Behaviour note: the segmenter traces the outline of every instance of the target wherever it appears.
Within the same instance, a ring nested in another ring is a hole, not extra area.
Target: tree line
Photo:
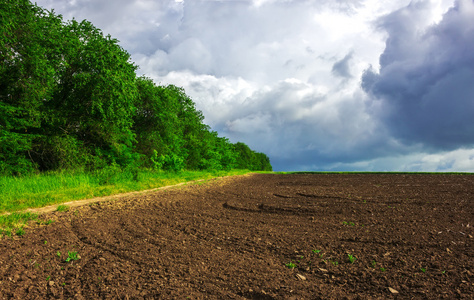
[[[163,86],[157,85],[150,79],[136,74],[137,66],[131,61],[129,53],[118,45],[118,41],[100,30],[86,20],[79,22],[75,20],[63,21],[62,16],[46,10],[27,0],[5,0],[0,2],[0,116],[0,175],[18,175],[43,171],[80,168],[91,170],[113,165],[124,168],[141,167],[167,170],[228,169],[237,168],[255,170],[272,170],[269,159],[265,154],[256,152],[243,143],[231,143],[226,137],[220,137],[203,122],[204,117],[183,89],[173,85]]]

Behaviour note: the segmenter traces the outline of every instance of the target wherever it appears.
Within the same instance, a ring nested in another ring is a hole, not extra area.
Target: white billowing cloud
[[[466,121],[473,110],[467,104],[472,91],[466,88],[474,51],[471,38],[472,0],[425,0],[249,0],[233,1],[175,0],[123,0],[112,2],[105,0],[39,0],[38,4],[47,8],[53,8],[67,19],[88,19],[105,32],[120,40],[120,44],[131,53],[133,59],[140,67],[139,72],[154,79],[158,84],[173,84],[184,87],[204,115],[206,123],[233,142],[243,141],[253,149],[268,154],[276,170],[322,170],[326,169],[371,170],[431,170],[450,164],[451,168],[474,171],[468,141],[469,126]],[[402,99],[418,99],[411,94],[421,95],[429,108],[409,112],[413,105],[423,108],[421,101],[405,104]],[[441,147],[432,141],[437,138],[451,147]],[[443,109],[457,116],[458,121],[443,114]],[[457,127],[458,135],[452,143],[449,137]],[[428,124],[436,120],[442,121],[431,130]],[[448,107],[445,100],[448,95],[453,107]]]

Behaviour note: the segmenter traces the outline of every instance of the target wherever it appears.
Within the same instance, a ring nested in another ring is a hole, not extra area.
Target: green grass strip
[[[93,172],[59,172],[42,174],[24,177],[0,177],[0,214],[25,210],[29,208],[37,208],[71,201],[118,194],[127,192],[151,189],[196,180],[249,173],[248,170],[214,171],[191,171],[169,172],[150,170],[146,169],[130,171],[124,171],[110,168]]]

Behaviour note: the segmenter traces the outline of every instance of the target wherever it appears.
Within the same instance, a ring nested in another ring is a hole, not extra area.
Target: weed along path
[[[380,174],[301,174],[293,175],[255,174],[250,176],[237,176],[138,195],[130,195],[116,200],[92,203],[61,212],[44,213],[41,218],[55,221],[48,225],[30,224],[23,236],[0,239],[0,299],[294,299],[472,299],[474,292],[474,175]]]

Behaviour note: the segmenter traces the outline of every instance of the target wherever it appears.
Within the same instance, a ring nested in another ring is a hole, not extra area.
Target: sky
[[[65,19],[88,20],[105,33],[119,40],[119,44],[130,53],[134,63],[139,66],[138,75],[145,75],[161,85],[173,84],[184,88],[205,116],[205,123],[232,142],[244,142],[254,150],[268,155],[275,171],[379,171],[474,172],[474,0],[192,0],[36,0],[38,5],[62,15]]]

